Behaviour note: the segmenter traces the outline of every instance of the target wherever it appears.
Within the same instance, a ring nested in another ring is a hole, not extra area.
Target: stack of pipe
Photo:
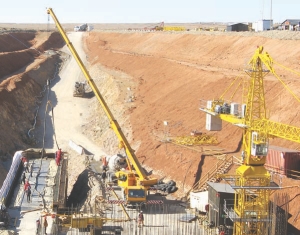
[[[5,204],[9,201],[7,200],[14,187],[14,183],[16,182],[20,168],[21,166],[22,168],[22,152],[24,151],[16,151],[14,155],[10,169],[6,177],[0,190],[0,204],[2,209],[4,205],[6,207],[7,205]]]

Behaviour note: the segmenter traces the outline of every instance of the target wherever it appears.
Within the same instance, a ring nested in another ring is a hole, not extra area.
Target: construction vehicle
[[[154,25],[153,27],[153,25],[151,26],[145,27],[144,30],[159,31],[163,31],[164,26],[164,22],[160,22],[158,25]]]
[[[248,85],[247,100],[246,104],[241,105],[239,110],[239,104],[231,101],[226,102],[224,98],[225,93],[218,99],[212,101],[208,101],[207,107],[199,109],[207,113],[207,121],[214,122],[206,125],[208,129],[220,130],[222,125],[222,120],[226,121],[243,129],[242,160],[242,165],[236,169],[236,175],[219,175],[225,180],[235,189],[235,197],[233,205],[225,205],[224,211],[227,217],[231,219],[234,224],[234,235],[250,235],[263,235],[268,234],[271,219],[269,213],[269,198],[271,190],[275,190],[280,188],[275,182],[271,182],[271,177],[269,172],[265,169],[264,165],[268,151],[269,139],[277,137],[295,142],[300,143],[300,128],[272,121],[267,118],[267,114],[264,87],[264,78],[270,71],[287,88],[287,87],[275,72],[273,65],[274,61],[267,52],[263,52],[263,48],[261,45],[255,52],[249,63],[250,67],[245,72],[250,78]],[[291,90],[287,89],[297,100],[300,101]],[[234,87],[232,83],[229,87]]]
[[[86,24],[81,24],[83,25],[75,26],[74,29],[75,32],[82,31],[87,31],[88,27],[88,25]]]
[[[75,82],[75,84],[73,94],[74,97],[84,97],[85,93],[85,90],[86,82]]]
[[[163,31],[186,31],[186,28],[181,26],[164,26],[163,29]]]
[[[156,31],[163,31],[164,27],[164,22],[159,23],[161,24],[155,26],[154,29]]]
[[[125,150],[126,157],[128,168],[128,170],[123,170],[116,172],[116,174],[118,181],[118,185],[122,188],[124,199],[126,199],[127,204],[142,204],[146,202],[149,187],[157,183],[157,179],[148,177],[146,173],[139,162],[134,152],[124,134],[121,129],[120,125],[114,117],[104,99],[90,75],[72,44],[67,36],[58,20],[53,11],[51,7],[47,9],[47,14],[50,14],[63,38],[83,73],[88,83],[93,91],[104,111],[109,120],[111,127],[115,133],[119,141],[119,147]]]

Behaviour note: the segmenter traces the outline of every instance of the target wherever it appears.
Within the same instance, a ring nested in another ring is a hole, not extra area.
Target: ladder
[[[187,196],[186,197],[188,201],[190,196],[189,197],[190,192],[199,192],[206,191],[207,189],[207,182],[219,182],[220,179],[217,176],[228,172],[229,168],[233,165],[233,156],[225,156],[224,158],[218,161],[216,165],[209,170],[198,182],[194,184],[192,188],[187,192]]]

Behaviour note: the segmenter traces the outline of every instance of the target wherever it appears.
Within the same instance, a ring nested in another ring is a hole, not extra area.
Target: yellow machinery
[[[263,47],[259,47],[255,52],[249,63],[250,67],[246,72],[250,78],[248,86],[247,101],[245,105],[242,105],[242,111],[238,112],[236,108],[238,103],[225,103],[222,95],[220,99],[208,102],[207,107],[199,109],[207,113],[207,117],[220,121],[224,120],[242,128],[243,130],[243,143],[242,160],[243,164],[237,168],[235,175],[220,176],[227,180],[236,191],[234,203],[231,210],[229,205],[226,205],[225,212],[230,219],[234,222],[234,235],[263,235],[268,234],[270,218],[269,213],[269,199],[270,191],[279,188],[277,184],[273,185],[269,172],[264,167],[264,165],[268,151],[268,142],[269,138],[278,137],[300,143],[300,128],[272,121],[267,118],[264,87],[264,77],[270,72],[278,78],[295,98],[299,100],[277,75],[273,68],[273,60],[267,52],[263,52]]]
[[[164,27],[164,22],[159,23],[161,24],[155,26],[154,29],[156,31],[163,31]]]
[[[68,228],[76,228],[80,230],[78,231],[82,230],[91,229],[89,234],[97,234],[103,230],[103,225],[109,221],[118,222],[122,222],[127,220],[122,219],[102,218],[104,217],[95,216],[97,215],[92,216],[80,213],[72,213],[72,215],[61,215],[57,214],[55,217],[56,220],[55,223],[61,226]],[[91,232],[94,231],[94,233]]]
[[[177,26],[164,26],[163,29],[163,31],[184,31],[187,29],[185,27]]]
[[[47,9],[47,14],[50,14],[54,21],[56,26],[74,57],[83,73],[87,81],[90,86],[106,114],[110,122],[111,127],[120,141],[120,147],[125,149],[129,170],[124,170],[116,173],[118,180],[118,184],[123,190],[124,197],[128,203],[145,203],[146,201],[147,190],[153,185],[157,183],[157,179],[148,177],[143,169],[134,153],[134,151],[129,144],[119,125],[117,121],[114,117],[93,80],[87,70],[72,44],[64,31],[51,7]],[[135,171],[135,173],[131,168],[131,164]]]
[[[173,138],[171,138],[171,141],[176,144],[189,146],[198,145],[214,145],[218,144],[217,138],[215,136],[206,134],[207,133],[195,133],[193,132],[192,131],[191,136],[181,136]]]

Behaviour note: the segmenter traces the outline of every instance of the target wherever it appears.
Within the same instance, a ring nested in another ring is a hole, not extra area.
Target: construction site
[[[300,234],[299,182],[300,178],[300,120],[298,116],[300,109],[300,62],[298,46],[300,35],[297,31],[229,32],[222,30],[188,30],[186,25],[167,25],[163,22],[146,26],[127,25],[120,29],[85,25],[84,29],[80,26],[61,24],[52,9],[48,7],[49,23],[43,26],[28,25],[26,29],[6,26],[1,28],[0,41],[0,108],[0,169],[1,197],[0,233],[5,235],[18,234],[22,235],[43,234],[95,235],[102,234],[129,235],[133,234],[148,235],[156,234],[165,235],[292,235]]]

